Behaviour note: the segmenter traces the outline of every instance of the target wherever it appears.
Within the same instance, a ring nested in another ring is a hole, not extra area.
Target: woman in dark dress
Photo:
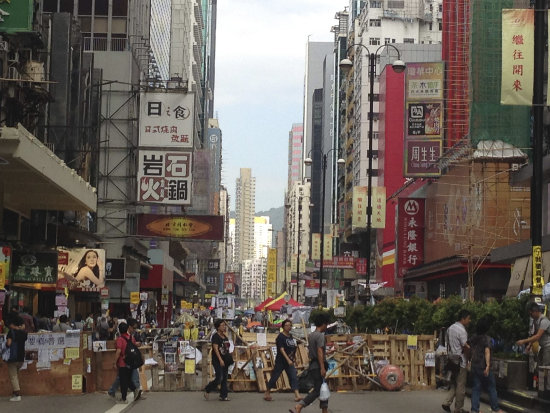
[[[226,334],[227,327],[225,321],[218,319],[214,323],[216,330],[211,339],[212,345],[212,362],[215,372],[215,378],[204,388],[204,397],[207,401],[210,393],[220,384],[220,394],[219,399],[222,401],[229,401],[228,394],[227,380],[228,380],[228,367],[226,358],[229,354],[230,344],[229,340]]]
[[[276,387],[276,382],[284,370],[285,370],[290,381],[290,385],[295,395],[295,401],[303,400],[301,399],[298,389],[298,382],[296,369],[294,365],[295,361],[297,345],[296,341],[292,336],[290,332],[292,328],[292,324],[291,320],[285,320],[282,324],[283,331],[278,336],[276,340],[277,354],[275,361],[275,365],[269,382],[268,382],[266,391],[264,395],[264,400],[269,401],[273,401],[269,390]]]

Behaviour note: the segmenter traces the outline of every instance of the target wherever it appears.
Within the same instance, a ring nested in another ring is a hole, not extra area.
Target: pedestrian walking
[[[228,394],[228,389],[227,385],[229,364],[233,361],[229,352],[230,344],[226,333],[227,327],[225,321],[218,319],[214,323],[216,330],[211,339],[212,345],[212,362],[215,372],[215,378],[205,387],[203,396],[207,401],[209,397],[209,393],[216,389],[217,386],[220,385],[220,401],[229,401]]]
[[[499,406],[494,374],[491,370],[492,350],[492,338],[487,334],[491,325],[494,321],[492,317],[488,316],[484,316],[478,322],[476,326],[476,335],[470,340],[471,354],[472,389],[471,400],[471,413],[480,413],[480,398],[482,387],[486,388],[490,399],[491,413],[503,413]]]
[[[25,329],[25,321],[18,315],[11,313],[6,321],[6,323],[9,328],[6,339],[6,345],[10,350],[10,357],[7,361],[9,377],[12,385],[13,394],[9,401],[17,402],[21,401],[19,378],[18,374],[23,364],[25,356],[25,344],[27,337],[27,333]]]
[[[302,409],[311,404],[314,400],[318,398],[320,394],[320,390],[325,378],[328,365],[326,361],[326,350],[325,333],[329,319],[327,314],[321,313],[316,317],[315,324],[316,328],[314,332],[309,335],[308,349],[309,361],[308,374],[313,382],[313,390],[308,393],[305,398],[295,405],[294,409],[289,409],[290,413],[300,413]],[[320,407],[323,413],[328,413],[328,400],[320,400]]]
[[[534,328],[534,335],[528,338],[517,341],[516,345],[532,345],[533,343],[538,341],[539,345],[539,350],[537,358],[537,362],[538,366],[550,366],[550,320],[542,314],[541,307],[538,303],[534,302],[528,303],[528,311],[530,316],[533,320]]]
[[[128,404],[127,397],[128,388],[132,391],[138,390],[131,380],[132,370],[125,362],[126,349],[130,340],[135,346],[135,339],[128,334],[128,324],[124,323],[119,325],[120,336],[117,339],[115,344],[116,348],[114,368],[118,368],[118,375],[120,380],[121,398],[121,403]]]
[[[447,348],[449,361],[448,365],[451,371],[451,378],[450,389],[445,400],[441,407],[449,413],[454,399],[455,406],[454,413],[467,413],[463,408],[464,404],[467,374],[467,365],[470,347],[468,343],[468,337],[466,327],[471,323],[471,314],[467,309],[461,309],[458,314],[457,321],[447,329]]]
[[[269,391],[276,386],[276,382],[284,370],[289,378],[291,388],[294,392],[296,402],[302,400],[298,390],[298,380],[295,365],[297,345],[296,341],[290,332],[292,328],[292,322],[289,320],[284,320],[282,324],[283,331],[276,337],[276,343],[277,353],[273,370],[264,395],[264,400],[269,401],[273,401]]]

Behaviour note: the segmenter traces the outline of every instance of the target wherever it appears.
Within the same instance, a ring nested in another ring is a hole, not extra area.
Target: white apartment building
[[[260,258],[258,259],[246,260],[242,261],[241,274],[241,297],[244,298],[259,302],[265,299],[266,282],[267,258]]]
[[[254,227],[255,205],[255,181],[250,168],[240,168],[240,177],[236,179],[236,188],[235,207],[236,211],[235,228],[235,249],[234,258],[237,263],[241,263],[245,260],[249,260],[254,258]]]
[[[259,217],[254,217],[254,259],[267,258],[268,250],[272,245],[272,224],[269,223],[269,217],[265,216]]]
[[[433,50],[441,50],[436,47],[442,40],[442,0],[380,0],[366,2],[356,18],[350,14],[351,23],[348,44],[361,44],[367,47],[370,53],[375,53],[381,45],[390,44],[409,52],[400,58],[405,61],[428,61],[425,56],[414,58],[415,45],[418,45],[419,52],[430,48],[425,45],[434,45]],[[353,186],[367,186],[369,113],[369,63],[366,50],[362,47],[352,49],[354,66],[354,106],[358,108],[356,121],[361,125],[353,131]],[[398,57],[392,47],[384,47],[378,53],[374,91],[373,160],[373,186],[377,186],[378,154],[379,109],[378,98],[379,90],[378,77],[381,71],[380,61],[391,64]]]

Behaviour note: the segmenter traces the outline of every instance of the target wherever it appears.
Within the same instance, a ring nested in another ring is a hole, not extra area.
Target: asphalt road
[[[75,396],[48,396],[26,397],[20,402],[9,402],[7,398],[0,399],[0,412],[20,413],[60,413],[64,412],[77,413],[156,413],[181,411],[199,413],[205,412],[222,413],[228,412],[251,413],[287,413],[295,404],[291,393],[273,394],[273,402],[264,401],[261,393],[230,393],[231,402],[219,402],[216,394],[211,393],[209,401],[205,401],[200,392],[149,392],[146,399],[124,405],[113,403],[106,394],[98,393]],[[437,390],[411,391],[389,392],[375,391],[356,393],[333,393],[329,402],[329,411],[333,413],[347,412],[376,413],[444,413],[440,405],[446,392]],[[302,412],[319,412],[319,404],[316,402]],[[491,410],[487,405],[482,404],[481,411],[487,413]],[[467,397],[464,408],[470,410],[470,400]]]

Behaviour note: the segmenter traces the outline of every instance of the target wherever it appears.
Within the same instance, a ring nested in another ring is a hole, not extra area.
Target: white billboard
[[[146,92],[141,94],[140,107],[139,130],[139,145],[145,147],[193,148],[194,96],[194,94],[165,92],[167,93],[154,93]]]
[[[192,166],[192,152],[174,151],[168,151],[140,150],[138,164],[138,202],[147,202],[177,205],[191,205]]]

